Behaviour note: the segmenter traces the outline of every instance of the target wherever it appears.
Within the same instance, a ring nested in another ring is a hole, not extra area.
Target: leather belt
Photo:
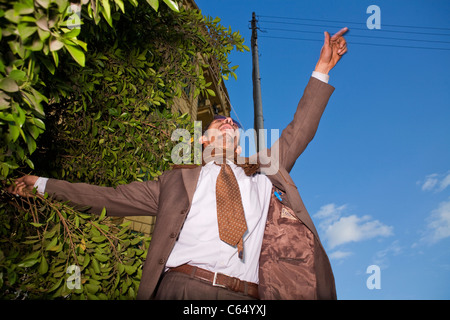
[[[225,288],[233,291],[243,293],[256,299],[259,299],[258,288],[258,284],[241,280],[237,278],[228,276],[220,273],[210,271],[196,267],[186,264],[173,268],[169,268],[167,272],[180,272],[188,275],[195,278],[208,282],[214,286]]]

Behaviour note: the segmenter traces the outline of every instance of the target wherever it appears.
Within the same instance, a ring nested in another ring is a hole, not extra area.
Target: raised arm
[[[289,173],[297,159],[313,138],[316,132],[322,115],[334,88],[326,83],[315,78],[311,78],[298,105],[293,121],[283,130],[277,146],[278,148],[279,165],[285,168]],[[346,41],[343,36],[348,30],[348,28],[344,28],[331,37],[326,31],[324,34],[324,42],[319,59],[316,65],[315,71],[327,75],[330,71],[347,51]]]

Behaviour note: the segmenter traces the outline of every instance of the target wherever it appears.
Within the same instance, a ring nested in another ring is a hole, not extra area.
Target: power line
[[[349,44],[366,45],[374,46],[389,47],[405,48],[418,49],[441,50],[446,51],[450,51],[450,48],[436,48],[428,47],[412,46],[392,45],[380,44],[370,43],[366,43],[352,42]],[[310,41],[314,41],[323,42],[323,40],[315,39],[296,38],[288,37],[279,37],[261,35],[260,37],[265,38],[281,39],[286,40],[293,40]]]
[[[310,21],[329,22],[336,23],[351,24],[362,25],[366,25],[365,23],[357,22],[340,21],[336,20],[317,19],[299,18],[275,16],[258,15],[258,17],[278,19],[296,20],[301,21]],[[393,27],[404,28],[427,29],[434,30],[443,30],[450,31],[450,28],[433,27],[429,26],[419,26],[403,25],[387,24],[383,23],[383,26]]]
[[[321,22],[332,23],[350,24],[361,25],[365,25],[365,23],[322,19],[294,18],[288,17],[270,16],[260,15],[259,17],[274,19],[279,19],[301,21],[305,21],[320,22],[318,23],[306,23],[279,21],[258,20],[259,22],[277,24],[288,26],[302,26],[334,28],[339,28],[342,26],[334,26],[327,24],[321,24]],[[400,41],[411,41],[425,43],[450,44],[450,41],[439,40],[417,39],[381,36],[382,35],[374,35],[373,34],[367,35],[356,35],[350,34],[346,37],[358,37],[368,39],[374,39]],[[450,48],[419,46],[379,43],[354,42],[352,40],[351,44],[401,48],[435,50],[450,51]],[[388,32],[398,34],[427,35],[430,36],[450,36],[450,34],[444,33],[435,33],[427,32],[388,30],[385,29],[381,30],[372,30],[379,34],[382,32]],[[307,34],[318,34],[323,32],[305,30],[301,30],[289,28],[276,28],[263,26],[263,30],[281,31],[286,33],[291,32]],[[322,42],[322,39],[313,39],[272,35],[261,35],[262,38],[267,38],[287,40],[308,41],[317,41]],[[450,28],[443,28],[427,26],[408,26],[383,24],[383,26],[420,29],[441,30],[450,30]],[[357,27],[351,27],[350,30],[359,30],[368,31],[367,27],[363,28]]]
[[[286,25],[291,25],[312,26],[320,27],[333,28],[340,28],[343,26],[336,26],[319,24],[301,23],[297,23],[281,21],[275,21],[259,20],[259,22],[270,23]],[[376,30],[376,32],[380,32],[399,33],[411,34],[420,35],[425,35],[444,36],[450,36],[450,34],[444,33],[433,33],[425,32],[403,31],[389,30],[383,29],[379,29],[381,30]],[[352,27],[351,29],[354,30],[362,30],[366,31],[369,29],[365,28]]]
[[[407,39],[403,38],[387,37],[376,36],[356,35],[350,34],[345,37],[357,37],[366,38],[381,39],[394,40],[409,41],[424,42],[435,43],[439,43],[450,44],[450,41],[424,40],[426,39]],[[315,31],[297,30],[278,28],[269,28],[265,27],[263,30],[283,31],[288,32],[304,33],[319,34],[323,34],[323,32]]]

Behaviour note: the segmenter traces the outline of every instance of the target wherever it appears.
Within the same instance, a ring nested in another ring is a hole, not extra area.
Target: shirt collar
[[[226,163],[232,167],[232,168],[236,168],[237,167],[235,163],[228,159],[226,159]],[[204,165],[206,166],[210,166],[215,164],[213,160],[209,161],[209,162]]]

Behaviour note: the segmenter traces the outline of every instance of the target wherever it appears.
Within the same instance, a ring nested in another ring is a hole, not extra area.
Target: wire
[[[258,17],[268,18],[279,19],[298,20],[301,21],[310,21],[329,22],[336,23],[351,24],[362,25],[366,25],[365,23],[357,22],[340,21],[334,20],[315,19],[301,18],[296,18],[288,17],[274,16],[258,15]],[[386,24],[383,23],[383,26],[393,27],[404,28],[428,29],[433,30],[443,30],[450,31],[450,28],[433,27],[427,26],[413,26]]]
[[[412,46],[392,45],[381,44],[367,43],[352,42],[349,44],[366,45],[376,46],[387,47],[408,48],[417,49],[441,50],[446,51],[450,51],[450,48],[438,48],[426,47]],[[298,38],[286,37],[278,37],[262,35],[258,37],[265,38],[281,39],[286,40],[293,40],[312,41],[316,41],[323,42],[323,40],[313,39]]]
[[[296,18],[290,17],[273,16],[265,15],[258,15],[258,17],[273,19],[283,19],[284,21],[257,20],[267,24],[278,24],[286,26],[303,26],[316,27],[339,28],[342,26],[334,26],[327,23],[334,23],[358,25],[365,25],[365,23],[323,19]],[[438,36],[441,38],[450,35],[449,33],[443,33],[421,32],[406,30],[391,30],[383,28],[374,31],[379,35],[356,35],[350,34],[346,37],[356,37],[368,39],[374,39],[400,41],[411,41],[425,43],[450,44],[450,41],[426,39],[417,39],[381,36],[380,33],[385,32],[399,34]],[[382,43],[351,42],[351,44],[376,46],[383,47],[392,47],[401,48],[420,49],[433,50],[450,51],[450,48],[439,47],[416,46]],[[293,33],[316,34],[322,33],[323,32],[283,28],[269,27],[264,26],[262,30],[289,32]],[[450,28],[446,28],[430,26],[409,26],[389,24],[382,24],[385,26],[399,28],[441,30],[450,31]],[[260,35],[261,38],[267,38],[287,40],[310,41],[317,41],[321,42],[324,40],[318,39],[313,39],[272,35]],[[359,27],[351,27],[351,30],[359,30],[368,31],[367,27],[363,28]],[[317,22],[319,23],[288,22],[285,20],[304,21]],[[321,22],[324,22],[328,24],[322,24]]]
[[[270,23],[286,25],[296,25],[309,26],[313,26],[331,28],[340,28],[343,26],[335,26],[319,24],[299,23],[284,22],[278,21],[273,21],[259,20],[259,22]],[[436,33],[422,32],[404,31],[400,31],[381,29],[375,31],[378,32],[382,32],[399,33],[427,35],[444,36],[450,36],[450,34],[444,33]],[[362,30],[366,31],[369,29],[365,28],[352,27],[352,30]]]
[[[394,40],[411,41],[424,42],[437,43],[441,43],[450,44],[450,41],[424,40],[426,39],[410,39],[400,38],[371,36],[361,35],[356,35],[350,34],[345,37],[359,37],[364,38],[383,39]],[[323,32],[316,31],[296,30],[287,29],[279,28],[264,28],[265,30],[282,31],[290,32],[303,33],[323,34]]]

